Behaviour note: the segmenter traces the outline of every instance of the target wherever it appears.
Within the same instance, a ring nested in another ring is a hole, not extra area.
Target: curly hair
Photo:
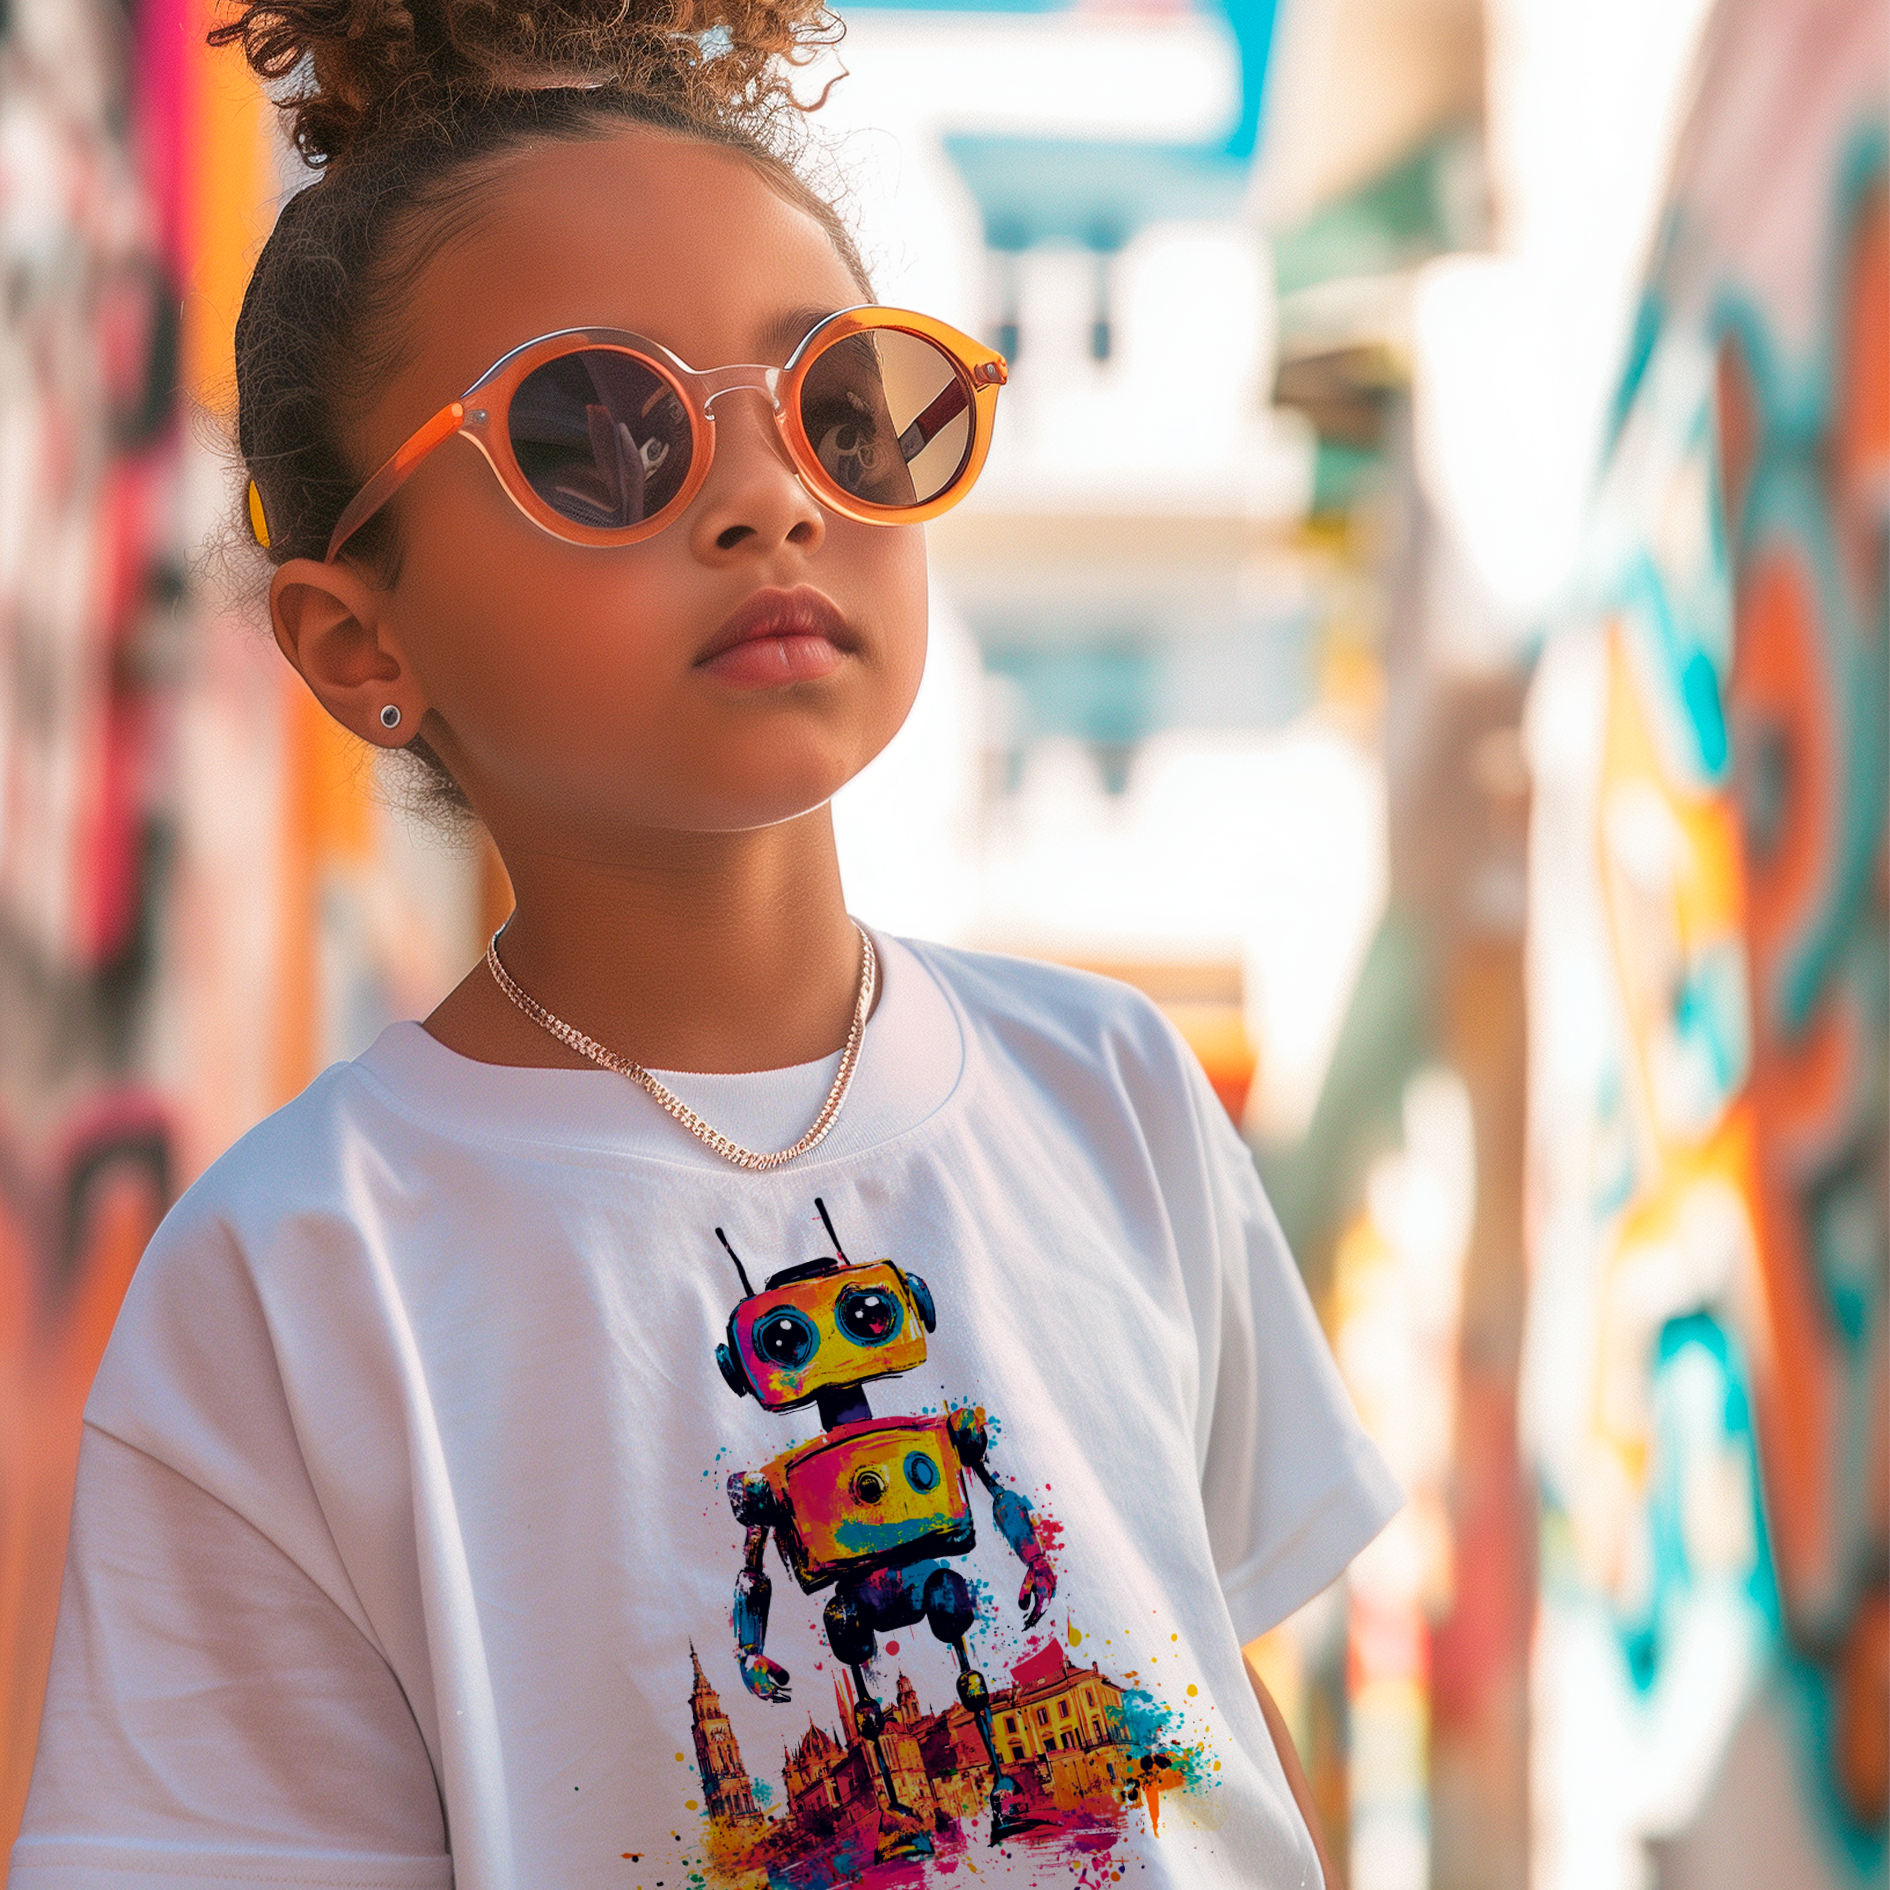
[[[736,151],[825,228],[864,294],[871,294],[862,260],[836,208],[801,176],[802,112],[790,89],[792,70],[835,42],[843,29],[821,0],[248,0],[208,35],[213,46],[239,45],[255,73],[274,87],[292,142],[321,176],[286,202],[252,272],[235,330],[238,451],[262,501],[271,563],[323,555],[335,522],[370,469],[351,463],[341,419],[370,398],[400,362],[400,307],[416,278],[443,243],[474,221],[496,168],[542,144],[607,137],[631,125]],[[350,545],[349,556],[384,564],[392,550],[393,513],[381,513]],[[408,750],[429,769],[437,799],[464,810],[464,797],[419,736]]]
[[[266,82],[282,82],[306,70],[306,82],[282,101],[294,142],[311,164],[333,163],[380,139],[447,128],[469,103],[489,104],[504,95],[579,88],[645,102],[672,118],[706,129],[758,137],[792,103],[787,70],[840,36],[839,22],[816,0],[612,0],[525,5],[512,0],[252,0],[208,35],[212,46],[240,45],[252,69]]]

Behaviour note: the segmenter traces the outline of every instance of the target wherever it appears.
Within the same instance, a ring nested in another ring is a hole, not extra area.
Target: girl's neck
[[[830,819],[824,807],[791,822],[738,834],[652,834],[608,858],[573,857],[508,836],[500,844],[518,904],[500,945],[507,971],[539,1003],[619,1054],[657,1069],[738,1072],[791,1066],[834,1054],[846,1038],[857,994],[861,948],[845,909]],[[449,1048],[480,1061],[525,1066],[590,1067],[512,1006],[481,963],[425,1022],[428,1031]]]

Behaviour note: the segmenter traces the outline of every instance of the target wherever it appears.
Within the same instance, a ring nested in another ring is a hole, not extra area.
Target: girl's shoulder
[[[344,1232],[361,1198],[365,1167],[387,1168],[399,1161],[398,1149],[389,1146],[387,1114],[356,1065],[344,1061],[319,1074],[302,1092],[254,1125],[205,1169],[172,1204],[140,1259],[125,1306],[131,1314],[153,1298],[194,1297],[228,1289],[235,1276],[251,1274],[257,1259],[280,1247],[285,1232],[319,1233],[329,1242]]]
[[[1163,1101],[1194,1103],[1196,1088],[1204,1083],[1197,1060],[1172,1022],[1145,993],[1120,979],[1064,964],[994,952],[906,941],[955,1003],[968,1030],[988,1051],[1046,1081],[1065,1083],[1089,1077],[1135,1093],[1157,1092]]]
[[[246,1222],[300,1212],[346,1186],[349,1168],[361,1158],[364,1134],[385,1135],[385,1109],[359,1062],[343,1061],[323,1070],[301,1092],[257,1122],[211,1163],[182,1193],[167,1218],[200,1223],[211,1220]]]
[[[246,1133],[184,1190],[153,1235],[130,1281],[87,1404],[87,1421],[219,1492],[213,1464],[232,1436],[279,1425],[283,1397],[278,1358],[284,1311],[333,1297],[334,1283],[361,1272],[360,1206],[366,1194],[360,1163],[378,1139],[365,1117],[375,1103],[352,1066],[338,1063]],[[383,1142],[371,1160],[399,1159]]]
[[[1111,976],[1057,961],[906,938],[899,942],[912,951],[976,1021],[1016,1021],[1049,1029],[1073,1030],[1083,1035],[1167,1028],[1159,1009],[1136,987]]]

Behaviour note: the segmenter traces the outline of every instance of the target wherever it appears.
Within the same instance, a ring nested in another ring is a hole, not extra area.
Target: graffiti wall
[[[139,1045],[147,1027],[155,890],[164,876],[167,832],[149,791],[161,743],[164,620],[179,587],[174,521],[180,463],[178,221],[172,173],[180,99],[176,64],[158,55],[162,23],[103,6],[22,0],[0,18],[0,267],[7,288],[0,330],[0,1353],[0,1822],[17,1811],[37,1708],[79,1404],[128,1275],[176,1182],[172,1109],[145,1079]]]
[[[31,1765],[84,1398],[131,1270],[174,1193],[248,1125],[394,1016],[429,1008],[469,961],[479,904],[478,860],[420,843],[384,805],[361,758],[308,704],[261,627],[257,573],[207,552],[229,510],[228,460],[217,444],[230,397],[230,332],[248,267],[282,185],[267,105],[245,76],[202,47],[208,5],[189,0],[12,0],[0,9],[0,829],[0,1860],[10,1846]]]
[[[1887,1594],[1886,1059],[1890,1054],[1886,530],[1890,515],[1890,261],[1885,126],[1890,19],[1870,0],[1728,0],[1713,23],[1627,370],[1590,536],[1589,607],[1547,650],[1529,709],[1536,794],[1531,903],[1531,1325],[1526,1408],[1544,1499],[1536,1735],[1537,1881],[1548,1890],[1643,1884],[1883,1884],[1890,1786],[1890,1598]]]

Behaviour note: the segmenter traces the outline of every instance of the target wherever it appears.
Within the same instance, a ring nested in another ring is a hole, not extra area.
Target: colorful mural
[[[228,469],[218,429],[231,397],[231,325],[280,185],[268,103],[243,71],[203,45],[207,0],[14,0],[0,11],[0,773],[0,1857],[10,1845],[32,1763],[83,1403],[122,1294],[149,1234],[178,1188],[331,1058],[359,1049],[387,1017],[429,1007],[471,960],[482,905],[479,856],[415,846],[354,749],[316,710],[266,638],[253,573],[208,554],[228,516]]]
[[[1644,1883],[1654,1843],[1681,1869],[1715,1830],[1754,1824],[1755,1847],[1715,1881],[1883,1883],[1890,1790],[1890,1625],[1886,1369],[1886,1058],[1890,1051],[1890,882],[1884,838],[1890,731],[1885,545],[1890,473],[1890,222],[1886,222],[1885,16],[1870,4],[1791,8],[1740,0],[1715,19],[1591,531],[1594,617],[1550,646],[1530,710],[1538,789],[1532,868],[1532,1427],[1546,1496],[1537,1751],[1546,1843],[1537,1880],[1551,1887]],[[1744,1805],[1725,1798],[1739,1759]]]
[[[162,58],[164,22],[108,6],[25,0],[0,12],[0,271],[8,290],[0,334],[0,1356],[0,1839],[8,1838],[24,1794],[58,1582],[79,1409],[126,1281],[175,1184],[174,1112],[140,1067],[168,835],[150,786],[163,749],[166,616],[181,587],[173,531],[180,453],[177,203],[171,189],[180,97],[175,62]]]

